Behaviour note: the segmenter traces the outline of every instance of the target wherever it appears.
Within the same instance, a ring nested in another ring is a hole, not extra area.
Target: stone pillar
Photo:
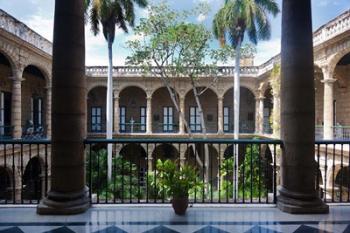
[[[22,120],[21,116],[22,112],[22,98],[21,87],[23,79],[22,78],[22,74],[23,70],[21,69],[17,69],[19,70],[14,71],[14,75],[12,78],[12,92],[11,113],[11,124],[13,128],[12,136],[14,139],[18,139],[22,137]]]
[[[256,105],[255,128],[255,132],[258,134],[263,134],[263,124],[264,118],[263,120],[264,100],[265,98],[262,96],[260,96],[256,98]]]
[[[85,185],[85,165],[84,146],[83,142],[86,136],[86,92],[85,69],[85,50],[84,27],[84,6],[83,1],[61,0],[55,0],[55,7],[53,49],[52,84],[52,149],[51,160],[51,188],[46,197],[39,204],[37,210],[37,214],[75,214],[83,212],[88,209],[90,205],[88,189]]]
[[[146,122],[146,133],[148,134],[152,134],[152,98],[151,96],[147,96],[147,106],[146,111],[147,109]]]
[[[277,201],[277,205],[280,210],[290,213],[328,213],[328,206],[324,204],[318,196],[315,188],[316,164],[314,160],[315,150],[315,101],[313,51],[311,15],[311,0],[300,1],[290,0],[283,0],[282,27],[281,64],[281,136],[283,143],[282,150],[281,173],[281,187]]]
[[[120,97],[119,99],[119,94],[115,92],[114,95],[114,133],[118,134],[120,130],[120,112],[119,101]]]
[[[185,127],[183,119],[179,116],[179,134],[184,134],[185,132]],[[179,104],[180,110],[183,114],[185,117],[185,98],[181,96],[180,99],[180,106]]]
[[[47,138],[51,138],[51,118],[52,110],[51,112],[52,100],[52,91],[51,86],[47,86],[49,87],[46,87],[46,94],[45,109],[45,126],[46,136]]]
[[[327,70],[329,69],[323,69],[324,80],[321,81],[324,83],[324,102],[323,100],[324,106],[323,111],[324,133],[323,138],[326,140],[332,140],[334,137],[333,122],[334,124],[334,110],[333,106],[334,98],[334,82],[337,80],[332,78],[332,74]]]
[[[219,97],[218,98],[218,134],[223,134],[224,130],[223,123],[223,97],[221,96]]]

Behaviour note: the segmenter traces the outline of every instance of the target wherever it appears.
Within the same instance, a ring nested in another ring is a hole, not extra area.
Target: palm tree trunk
[[[52,137],[51,160],[51,188],[47,195],[40,203],[37,208],[37,214],[74,214],[84,212],[90,205],[88,194],[88,189],[85,182],[85,169],[84,140],[86,136],[86,90],[85,67],[85,49],[84,26],[84,10],[83,1],[61,0],[55,0],[55,7],[53,49],[52,80]]]
[[[239,123],[240,115],[239,117],[240,109],[240,55],[241,43],[241,39],[239,38],[237,43],[235,61],[234,83],[233,84],[233,100],[234,122],[234,138],[235,140],[239,139]],[[233,149],[234,163],[234,170],[233,174],[234,184],[234,188],[237,192],[234,191],[235,196],[236,200],[238,196],[238,176],[239,178],[238,169],[238,151],[239,147],[237,143],[232,147]]]
[[[113,66],[112,43],[111,36],[108,32],[107,39],[108,37],[108,56],[109,60],[108,67],[107,91],[106,102],[106,139],[112,139],[113,135]],[[107,151],[107,172],[108,180],[110,181],[112,177],[112,144],[108,142]]]

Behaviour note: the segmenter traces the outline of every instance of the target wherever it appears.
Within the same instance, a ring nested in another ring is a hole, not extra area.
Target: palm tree
[[[279,13],[279,8],[275,0],[225,0],[225,4],[217,13],[214,17],[213,24],[213,29],[214,35],[220,42],[222,46],[226,44],[227,38],[235,50],[235,63],[233,99],[234,133],[234,140],[239,138],[240,87],[240,49],[246,33],[252,43],[257,44],[258,39],[266,40],[270,38],[271,34],[271,27],[268,18],[268,14],[275,16]],[[238,167],[238,147],[235,147],[234,152],[236,167]],[[238,183],[238,176],[235,171],[235,187]]]
[[[128,25],[133,28],[134,24],[135,18],[134,2],[140,7],[143,8],[147,6],[147,0],[84,0],[86,12],[86,14],[91,25],[92,32],[96,35],[100,32],[100,25],[102,25],[103,34],[108,44],[108,59],[109,57],[108,69],[106,109],[106,139],[112,139],[113,116],[113,112],[112,108],[113,104],[113,84],[112,75],[113,71],[112,56],[112,47],[114,40],[116,27],[118,27],[126,33],[128,32]],[[112,144],[108,144],[108,178],[111,179],[112,153]]]

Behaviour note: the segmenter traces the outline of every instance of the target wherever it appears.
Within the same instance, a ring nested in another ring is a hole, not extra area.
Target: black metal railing
[[[350,161],[350,140],[320,140],[316,142],[316,152],[315,159],[317,163],[316,180],[316,188],[320,196],[325,202],[330,203],[343,203],[350,202],[350,171],[349,167]]]
[[[49,188],[49,181],[50,141],[46,140],[0,140],[0,204],[37,204],[42,197],[46,194]]]
[[[250,139],[244,140],[211,139],[207,140],[199,139],[149,139],[134,138],[130,139],[115,139],[111,140],[97,139],[91,139],[85,140],[85,146],[87,153],[87,183],[89,187],[92,204],[115,203],[169,203],[171,198],[166,193],[167,188],[159,182],[159,172],[157,168],[159,161],[169,159],[176,162],[178,166],[185,164],[191,165],[198,173],[197,179],[199,186],[190,190],[189,197],[191,203],[276,203],[276,179],[277,175],[276,158],[281,142],[277,140],[255,140]],[[111,176],[108,178],[107,144],[112,144],[113,148],[111,168]],[[234,161],[238,156],[238,164]]]

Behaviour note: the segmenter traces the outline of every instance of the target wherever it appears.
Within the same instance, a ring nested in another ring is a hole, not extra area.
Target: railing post
[[[292,0],[283,0],[282,27],[281,64],[281,135],[283,142],[282,148],[281,175],[282,183],[278,200],[277,205],[280,210],[290,213],[328,213],[329,209],[318,196],[315,186],[316,175],[315,148],[315,101],[313,52],[312,35],[311,12],[311,0],[298,1]]]
[[[51,188],[46,197],[40,203],[37,208],[37,214],[75,214],[83,212],[89,208],[90,202],[88,189],[85,184],[85,169],[84,142],[86,135],[86,91],[85,68],[84,9],[83,1],[61,0],[56,0],[55,5],[53,55],[52,78],[52,133],[51,176]]]

